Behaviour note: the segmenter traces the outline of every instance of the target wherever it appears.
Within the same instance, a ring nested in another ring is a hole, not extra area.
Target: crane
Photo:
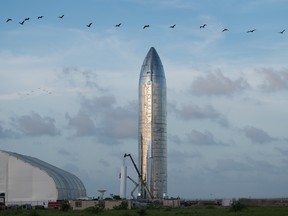
[[[153,197],[146,184],[143,179],[141,174],[138,169],[131,155],[132,154],[126,154],[125,152],[124,157],[124,158],[129,157],[130,157],[131,160],[137,173],[141,184],[144,188],[148,196],[149,201],[150,200],[153,200]],[[136,188],[132,191],[134,192],[134,191]],[[129,179],[131,180],[130,177]]]
[[[131,197],[135,200],[136,199],[134,195],[134,191],[136,190],[139,185],[136,181],[135,181],[129,176],[127,176],[128,179],[132,181],[135,185],[134,189],[131,191]]]

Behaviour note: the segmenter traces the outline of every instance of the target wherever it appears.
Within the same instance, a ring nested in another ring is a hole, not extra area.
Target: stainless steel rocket
[[[159,199],[167,194],[167,124],[166,115],[167,117],[166,108],[166,81],[163,66],[158,54],[153,46],[151,47],[145,58],[141,69],[139,81],[139,135],[138,133],[139,156],[138,154],[140,172],[144,183],[145,183],[154,199]],[[141,198],[148,198],[144,187],[142,184],[139,190]]]

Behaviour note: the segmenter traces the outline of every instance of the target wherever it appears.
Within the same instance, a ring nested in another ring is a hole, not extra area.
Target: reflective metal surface
[[[138,136],[139,144],[139,168],[143,179],[154,198],[162,198],[167,192],[167,142],[166,99],[166,81],[163,67],[160,59],[154,47],[151,47],[144,60],[141,70],[139,81],[139,132]],[[142,186],[139,191],[141,194],[141,198],[146,198],[145,190]]]

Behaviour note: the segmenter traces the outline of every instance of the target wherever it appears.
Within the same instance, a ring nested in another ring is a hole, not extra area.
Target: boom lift
[[[140,185],[135,181],[129,176],[126,177],[133,182],[135,186],[133,190],[132,190],[130,194],[131,194],[131,196],[135,201],[136,199],[134,195],[134,191],[138,188],[137,187]]]
[[[146,184],[143,179],[141,174],[138,169],[131,155],[132,154],[126,154],[125,152],[124,157],[124,158],[129,157],[130,157],[131,160],[138,175],[138,177],[142,186],[143,186],[147,194],[148,198],[148,200],[152,201],[153,199],[153,197]],[[134,192],[134,191],[136,188],[132,191]],[[129,179],[131,180],[130,177]]]

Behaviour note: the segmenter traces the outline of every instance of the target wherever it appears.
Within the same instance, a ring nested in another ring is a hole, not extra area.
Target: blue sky
[[[119,173],[124,153],[131,153],[137,161],[138,82],[142,62],[151,46],[155,47],[163,63],[167,79],[168,119],[168,195],[187,198],[287,197],[288,139],[286,128],[288,120],[287,102],[288,80],[287,58],[288,32],[278,33],[286,28],[288,2],[283,0],[255,0],[251,1],[223,0],[215,1],[161,0],[157,1],[143,0],[88,0],[84,1],[74,0],[34,0],[19,1],[1,1],[0,15],[0,149],[36,157],[75,174],[84,182],[89,196],[98,196],[97,189],[107,189],[108,194],[119,194]],[[129,175],[136,179],[136,174],[131,163],[127,161]],[[128,182],[128,194],[133,188],[132,182]],[[23,26],[18,23],[29,17]],[[142,29],[147,23],[151,27]],[[121,22],[119,29],[114,26]],[[198,28],[205,23],[206,28]],[[85,27],[92,22],[91,28]],[[222,32],[225,27],[230,31]],[[64,14],[64,19],[57,18]],[[36,19],[43,14],[43,19]],[[175,23],[175,28],[168,28]],[[6,24],[8,18],[13,19]]]

